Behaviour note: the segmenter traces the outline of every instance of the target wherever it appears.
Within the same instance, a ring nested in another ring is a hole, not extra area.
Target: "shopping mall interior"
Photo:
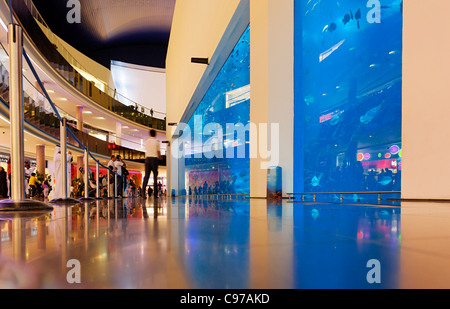
[[[414,1],[392,0],[157,0],[153,1],[51,0],[0,0],[0,289],[289,289],[433,289],[450,287],[450,163],[444,159],[450,126],[442,117],[450,108],[448,91],[450,62],[447,14],[450,4],[447,0]],[[158,173],[150,176],[150,161],[158,164]],[[160,153],[154,156],[148,145],[159,144]]]

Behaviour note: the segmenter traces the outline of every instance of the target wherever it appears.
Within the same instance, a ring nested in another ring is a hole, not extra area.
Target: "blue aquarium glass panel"
[[[185,178],[186,190],[189,195],[220,194],[248,194],[250,190],[249,129],[250,117],[250,25],[245,31],[217,76],[195,111],[182,135],[184,140],[185,150]]]
[[[401,187],[401,169],[402,145],[401,141],[402,93],[402,40],[403,4],[401,0],[379,1],[344,0],[334,1],[312,0],[295,0],[295,192],[399,191]]]

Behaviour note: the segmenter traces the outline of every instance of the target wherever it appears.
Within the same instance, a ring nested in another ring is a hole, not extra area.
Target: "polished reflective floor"
[[[0,288],[107,288],[208,289],[212,288],[253,289],[265,288],[282,289],[313,288],[450,288],[450,204],[404,203],[400,206],[349,205],[316,203],[269,202],[265,200],[192,200],[183,198],[148,200],[131,198],[126,199],[103,200],[71,206],[55,206],[53,211],[45,213],[0,213]],[[81,283],[68,283],[68,278],[78,270]],[[73,263],[73,259],[79,261],[79,268]]]

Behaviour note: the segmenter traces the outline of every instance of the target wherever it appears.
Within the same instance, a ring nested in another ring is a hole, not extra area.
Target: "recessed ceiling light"
[[[83,111],[83,114],[92,114],[92,111]]]
[[[126,126],[121,127],[124,129],[128,129],[130,127]]]
[[[103,117],[94,117],[94,119],[102,120],[106,119]]]
[[[67,98],[59,98],[59,100],[63,101],[67,101]]]
[[[48,93],[54,93],[54,91],[52,90],[47,90]]]

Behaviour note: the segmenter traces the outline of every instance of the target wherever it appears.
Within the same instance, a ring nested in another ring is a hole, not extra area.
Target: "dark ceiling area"
[[[67,7],[69,0],[33,0],[38,10],[51,30],[62,39],[87,56],[108,68],[112,60],[153,67],[164,68],[173,15],[176,0],[80,0],[81,23],[69,23],[67,17],[73,8],[72,6]]]

